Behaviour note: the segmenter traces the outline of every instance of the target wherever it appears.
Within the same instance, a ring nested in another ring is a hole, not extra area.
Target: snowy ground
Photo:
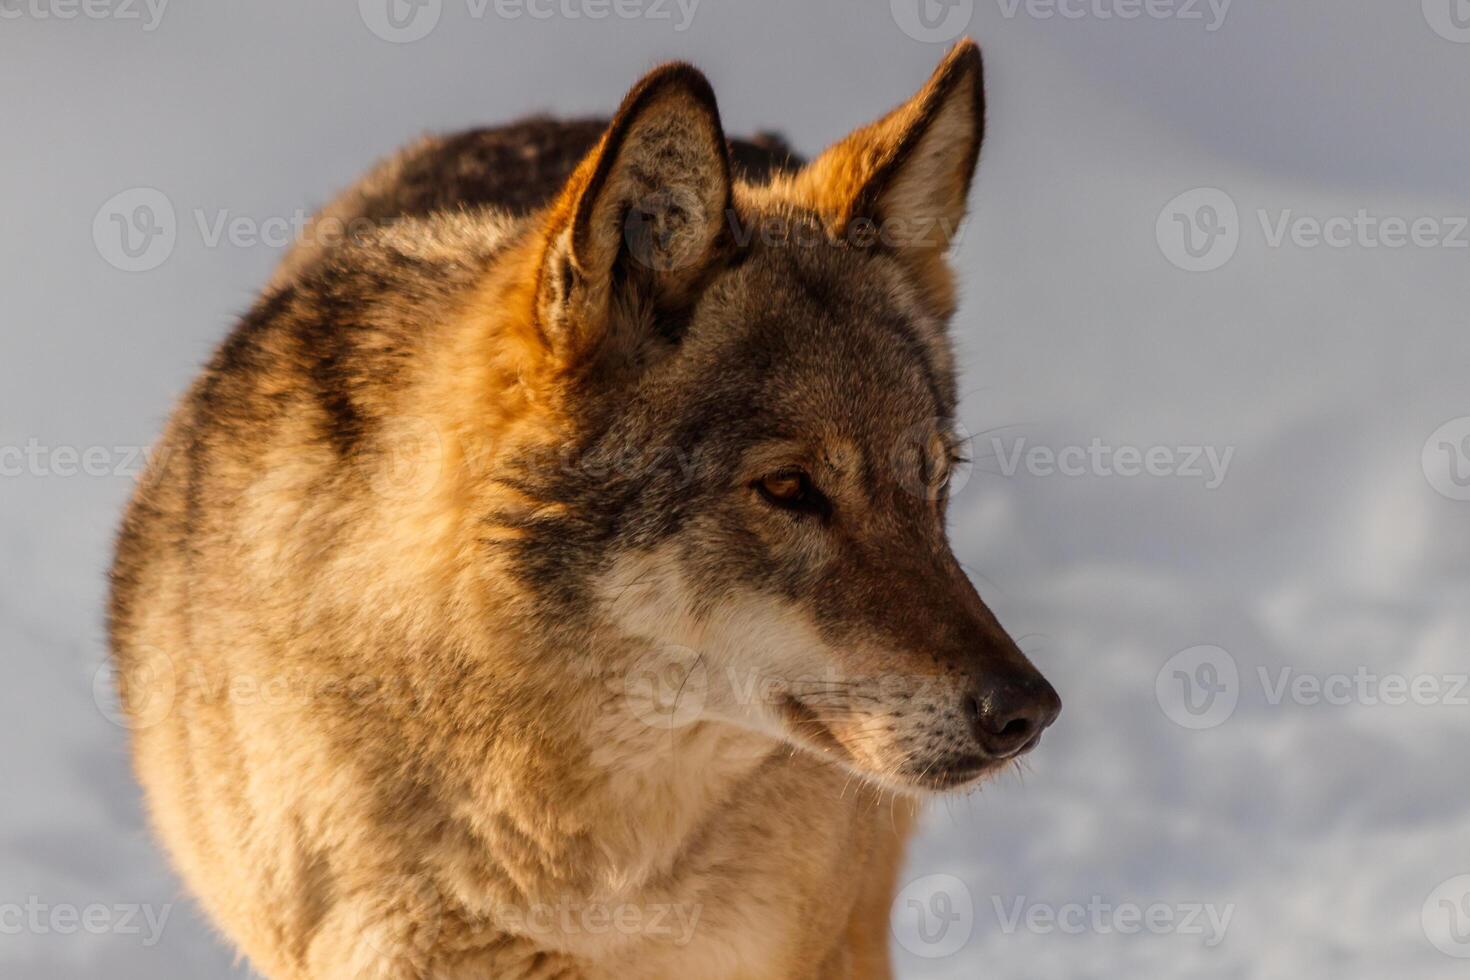
[[[959,260],[966,276],[958,332],[977,468],[955,504],[956,547],[994,608],[1061,689],[1067,709],[1025,774],[933,808],[894,914],[900,976],[918,978],[1463,978],[1469,944],[1470,876],[1470,688],[1470,486],[1470,125],[1470,46],[1463,0],[1262,2],[967,0],[930,7],[930,32],[907,1],[633,3],[634,18],[497,17],[495,3],[430,2],[441,19],[424,39],[394,44],[375,4],[103,4],[67,20],[60,0],[0,3],[0,83],[5,91],[0,250],[0,445],[26,451],[0,455],[0,644],[10,677],[0,688],[0,974],[24,978],[246,976],[193,912],[144,829],[120,730],[94,698],[108,543],[138,447],[151,441],[172,399],[265,277],[281,249],[216,231],[230,217],[266,232],[325,198],[372,158],[421,130],[499,120],[530,110],[605,112],[639,71],[667,56],[693,60],[713,77],[731,133],[777,127],[809,152],[909,93],[964,24],[986,47],[993,123]],[[108,246],[108,200],[135,187],[159,191],[176,213],[176,241],[155,269]]]

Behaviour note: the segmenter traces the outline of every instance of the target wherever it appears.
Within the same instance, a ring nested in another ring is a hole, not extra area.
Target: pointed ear
[[[960,230],[983,136],[985,111],[982,59],[978,45],[966,38],[947,55],[917,95],[877,121],[855,131],[823,153],[796,178],[797,192],[845,237],[876,242],[895,251],[920,277],[921,285],[942,294],[934,298],[946,304],[952,291],[943,257]]]
[[[660,67],[643,78],[627,95],[597,147],[578,166],[549,212],[536,301],[538,326],[553,352],[565,366],[575,366],[611,344],[636,345],[644,339],[636,333],[651,328],[655,314],[687,306],[702,279],[719,259],[732,192],[729,157],[713,91],[704,76],[691,66],[676,63]]]

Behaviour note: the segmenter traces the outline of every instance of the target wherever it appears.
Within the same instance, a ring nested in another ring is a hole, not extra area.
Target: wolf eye
[[[830,505],[826,498],[813,486],[807,474],[797,470],[783,470],[764,476],[755,482],[755,489],[768,504],[788,510],[824,516],[830,512]]]

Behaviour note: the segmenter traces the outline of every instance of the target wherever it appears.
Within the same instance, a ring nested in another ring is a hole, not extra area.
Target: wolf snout
[[[1061,709],[1060,697],[1048,681],[1034,670],[1010,672],[984,677],[963,697],[963,709],[973,735],[986,755],[995,759],[1004,759],[1019,755],[1035,745],[1043,731],[1055,721]]]

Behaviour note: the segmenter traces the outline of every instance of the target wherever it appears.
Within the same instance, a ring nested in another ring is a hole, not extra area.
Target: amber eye
[[[803,489],[803,476],[798,473],[779,473],[765,476],[760,482],[761,488],[765,495],[772,500],[778,502],[790,502],[800,497]]]
[[[826,498],[813,486],[807,474],[798,470],[784,470],[762,476],[755,484],[756,490],[767,503],[788,510],[825,516],[830,512],[830,505]]]

